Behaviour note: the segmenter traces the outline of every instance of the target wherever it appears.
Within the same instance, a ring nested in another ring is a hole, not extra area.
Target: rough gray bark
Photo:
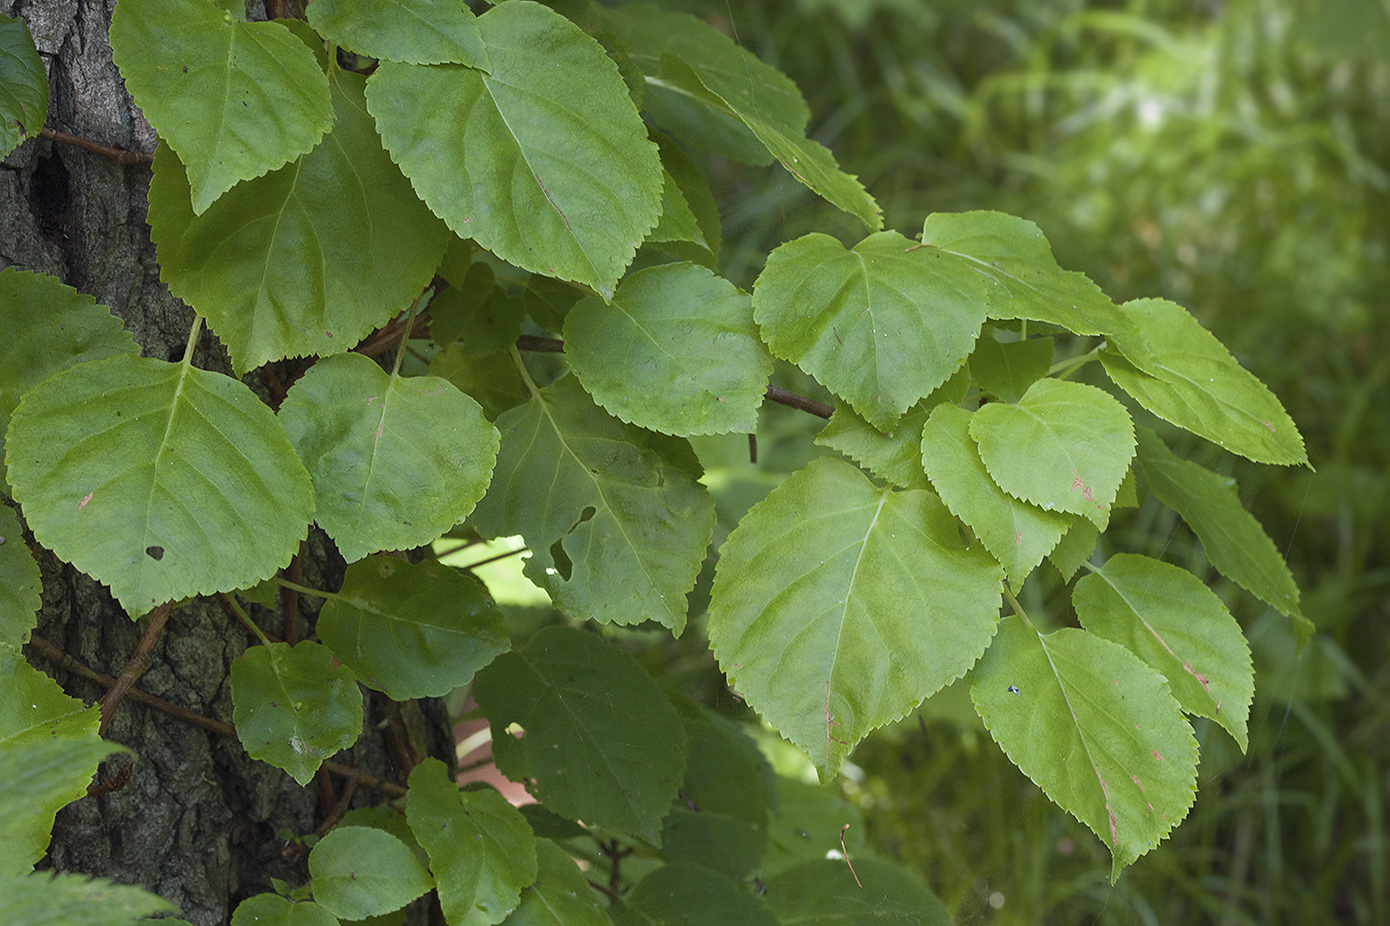
[[[46,865],[144,886],[174,903],[194,926],[224,924],[241,898],[270,889],[271,875],[298,885],[308,879],[302,853],[287,852],[280,830],[311,834],[346,783],[335,780],[335,795],[301,787],[279,769],[249,759],[240,744],[126,699],[105,736],[130,747],[138,757],[128,782],[121,790],[75,802],[59,815]],[[149,166],[123,164],[77,148],[31,139],[0,163],[0,266],[48,272],[110,307],[147,355],[167,360],[181,358],[193,314],[160,283],[155,251],[145,224]],[[107,34],[115,0],[0,0],[0,11],[26,19],[48,67],[52,91],[48,127],[112,146],[148,153],[154,150],[156,135],[131,102],[112,60]],[[229,724],[233,715],[227,668],[251,641],[216,600],[197,600],[174,610],[138,688],[194,712]],[[131,621],[103,587],[47,554],[41,561],[44,586],[38,633],[77,660],[108,676],[120,676],[144,627]],[[395,781],[409,770],[390,770],[381,722],[394,719],[373,700],[362,741],[339,761]],[[315,531],[302,553],[303,584],[336,590],[344,565],[329,541]],[[424,705],[430,731],[426,751],[450,761],[453,756],[446,718],[438,705]],[[39,659],[30,651],[32,662],[55,676],[68,692],[91,703],[105,695],[101,687]],[[224,349],[206,333],[194,358],[198,367],[231,372]],[[282,615],[262,608],[252,613],[273,633],[279,633]],[[302,635],[310,629],[317,602],[306,597],[300,600]],[[353,804],[375,803],[382,795],[360,787]],[[102,769],[109,776],[128,760],[117,756]],[[254,372],[246,383],[265,396],[264,384]]]

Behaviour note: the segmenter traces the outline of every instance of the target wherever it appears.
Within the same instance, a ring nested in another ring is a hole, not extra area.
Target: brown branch
[[[121,148],[104,145],[94,141],[64,132],[45,127],[40,132],[38,137],[42,139],[62,143],[109,158],[125,165],[151,165],[154,159],[153,155]]]
[[[121,700],[147,668],[152,658],[154,647],[166,624],[173,602],[166,602],[152,610],[150,621],[131,658],[103,700],[101,708],[101,718],[98,730],[98,736],[102,735],[108,727]]]
[[[229,739],[238,739],[235,727],[185,709],[131,686],[124,695],[137,702],[161,711],[182,721]],[[55,646],[36,633],[31,633],[28,645],[39,655],[61,669],[72,672],[107,689],[116,686],[116,680],[102,673],[97,672]],[[406,796],[407,789],[395,783],[333,761],[325,761],[322,766],[334,774],[370,787],[394,797]]]
[[[529,335],[520,335],[516,342],[517,350],[536,352],[563,353],[564,349],[563,341],[553,338]]]
[[[281,587],[281,599],[283,604],[282,635],[284,641],[292,646],[299,642],[299,592],[295,588]],[[302,584],[302,575],[301,558],[307,541],[301,541],[299,552],[293,557],[289,566],[289,580],[297,585]]]

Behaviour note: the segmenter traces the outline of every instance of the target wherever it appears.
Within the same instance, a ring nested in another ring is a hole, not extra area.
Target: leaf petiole
[[[187,341],[185,353],[181,363],[186,368],[191,367],[193,354],[197,344],[203,322],[203,316],[195,312],[194,318]]]

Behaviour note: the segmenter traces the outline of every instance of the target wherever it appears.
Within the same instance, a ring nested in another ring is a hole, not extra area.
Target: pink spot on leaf
[[[1150,750],[1151,754],[1156,761],[1163,761],[1163,756],[1158,751]]]
[[[1015,544],[1017,546],[1021,546],[1022,542],[1022,530],[1016,531]]]
[[[94,493],[88,493],[79,503],[77,507],[79,511],[82,509],[92,500]]]

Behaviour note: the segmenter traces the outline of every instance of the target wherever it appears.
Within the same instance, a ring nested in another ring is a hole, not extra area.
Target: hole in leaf
[[[145,551],[148,556],[157,561],[161,561],[164,555],[164,549],[160,546],[148,546]]]
[[[550,547],[549,553],[554,564],[553,571],[560,576],[563,581],[569,581],[572,571],[572,562],[564,550],[561,540],[556,540]]]

